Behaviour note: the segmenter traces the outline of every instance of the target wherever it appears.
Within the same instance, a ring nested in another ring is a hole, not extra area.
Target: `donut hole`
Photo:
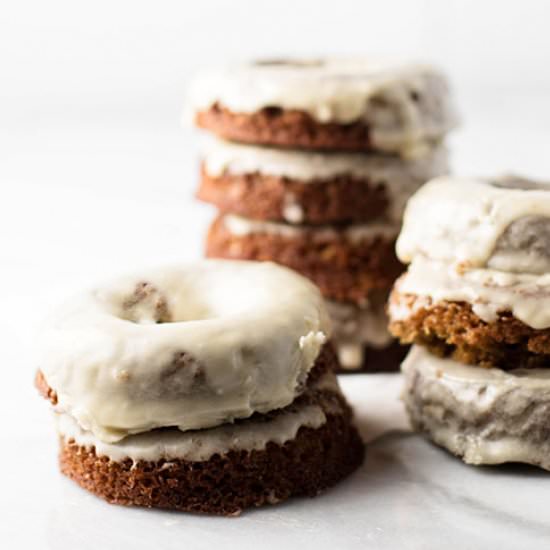
[[[233,273],[226,272],[227,277],[219,277],[211,271],[206,270],[201,277],[188,277],[185,272],[175,272],[168,276],[135,282],[116,293],[107,295],[106,301],[111,304],[110,308],[117,317],[130,322],[140,324],[161,324],[208,320],[247,313],[255,313],[261,310],[261,304],[270,304],[273,300],[272,289],[264,285],[260,279],[252,281],[241,277],[235,277]],[[259,307],[250,307],[256,303]]]
[[[189,288],[179,288],[179,292],[171,293],[163,292],[151,282],[142,281],[137,283],[132,293],[123,299],[119,315],[122,319],[139,324],[157,324],[204,320],[216,317],[213,311]]]
[[[409,91],[409,96],[412,101],[416,103],[419,103],[421,99],[421,94],[416,90],[413,89]]]
[[[136,323],[157,323],[170,322],[171,315],[166,298],[154,285],[146,281],[141,281],[136,284],[131,294],[123,298],[120,317],[126,320]]]
[[[389,129],[394,129],[400,127],[403,121],[402,117],[405,116],[396,108],[396,104],[382,94],[380,95],[374,95],[368,99],[368,108],[366,111],[368,115],[366,119],[369,124],[379,127]]]
[[[502,271],[538,274],[550,273],[550,218],[543,216],[526,216],[516,220],[506,228],[497,241],[492,255],[488,261],[488,267]]]

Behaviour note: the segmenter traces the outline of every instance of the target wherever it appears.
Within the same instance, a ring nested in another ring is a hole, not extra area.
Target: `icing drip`
[[[76,421],[67,414],[55,414],[57,432],[67,441],[72,440],[77,444],[86,447],[94,447],[96,454],[120,461],[127,459],[150,461],[177,459],[196,461],[208,460],[215,454],[221,455],[233,450],[264,450],[269,441],[281,445],[295,438],[301,427],[318,428],[325,424],[326,420],[325,410],[331,410],[321,404],[307,405],[291,405],[271,418],[267,417],[253,418],[237,423],[231,423],[207,429],[183,432],[175,428],[157,430],[129,436],[116,443],[109,443],[101,440],[91,432],[82,429]],[[330,372],[317,381],[313,388],[318,390],[327,389],[333,393],[341,395],[335,375]]]
[[[407,272],[396,282],[396,290],[403,294],[411,294],[430,299],[433,304],[442,301],[464,301],[471,304],[474,311],[481,319],[487,322],[494,321],[499,311],[511,311],[516,318],[535,329],[550,328],[550,274],[540,275],[509,273],[488,269],[473,269],[465,271],[458,271],[448,264],[418,257],[409,267]],[[414,313],[403,304],[390,303],[389,312],[392,320],[404,319]],[[421,307],[424,302],[419,300],[416,307]]]

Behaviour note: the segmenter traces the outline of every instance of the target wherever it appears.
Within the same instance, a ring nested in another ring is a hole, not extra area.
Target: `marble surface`
[[[217,544],[242,548],[306,547],[360,549],[523,548],[547,548],[550,541],[550,515],[547,508],[550,475],[534,468],[515,466],[482,468],[468,467],[410,431],[399,400],[400,375],[343,376],[343,388],[356,409],[358,423],[369,447],[363,467],[343,483],[315,499],[300,500],[243,514],[239,519],[211,518],[110,506],[80,489],[57,472],[56,442],[46,404],[39,399],[31,383],[38,360],[32,356],[32,331],[50,308],[68,294],[100,278],[146,266],[200,257],[202,238],[212,211],[191,201],[197,173],[192,138],[175,125],[167,128],[107,127],[92,124],[0,130],[0,279],[4,314],[0,316],[0,361],[4,377],[0,409],[3,435],[1,451],[0,547],[74,549],[211,548]],[[550,174],[542,131],[534,130],[520,144],[501,127],[489,123],[472,128],[454,138],[456,165],[465,173],[526,169],[531,173]],[[499,150],[486,145],[498,140]]]

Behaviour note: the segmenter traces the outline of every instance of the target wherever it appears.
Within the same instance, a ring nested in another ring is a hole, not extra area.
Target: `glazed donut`
[[[196,77],[189,90],[188,105],[189,115],[197,125],[229,140],[262,145],[322,150],[381,151],[411,156],[424,151],[440,140],[456,123],[456,116],[450,103],[447,81],[438,71],[428,66],[379,58],[345,58],[341,59],[266,60],[206,71]]]
[[[550,471],[550,430],[548,419],[550,408],[550,369],[514,370],[482,369],[462,364],[448,358],[440,358],[415,345],[403,365],[405,385],[403,398],[413,426],[417,430],[425,433],[435,442],[470,464],[497,464],[509,462],[520,462],[535,465]]]
[[[199,199],[215,205],[221,212],[235,214],[251,219],[302,224],[363,223],[383,219],[400,224],[406,200],[426,181],[446,173],[448,168],[446,148],[437,146],[418,158],[404,160],[397,156],[355,153],[324,153],[243,145],[217,140],[207,140],[203,146],[201,180],[197,195]]]
[[[57,408],[73,416],[82,427],[107,441],[114,442],[128,435],[160,427],[177,426],[181,431],[207,428],[283,407],[291,403],[303,388],[309,372],[329,334],[329,326],[321,298],[312,284],[286,270],[271,265],[212,261],[185,267],[166,269],[120,280],[95,289],[70,302],[49,321],[42,338],[44,343],[40,368],[46,382],[57,394]]]
[[[389,309],[392,332],[404,342],[413,342],[427,345],[439,354],[449,354],[459,361],[486,366],[507,368],[550,366],[550,186],[513,177],[491,180],[473,180],[447,177],[434,180],[426,185],[410,200],[406,209],[403,228],[397,242],[398,257],[405,263],[410,263],[408,270],[397,282],[391,297]]]
[[[491,268],[505,272],[543,274],[550,270],[550,185],[509,176],[489,180],[442,177],[431,181],[410,199],[403,223],[403,228],[397,244],[397,253],[402,262],[409,263],[420,254],[431,259],[454,263],[467,268]]]
[[[291,268],[312,280],[320,289],[324,297],[332,300],[363,304],[373,291],[387,290],[404,268],[395,255],[395,241],[399,232],[399,223],[375,222],[365,224],[313,226],[293,226],[289,224],[249,219],[234,215],[218,215],[211,226],[207,235],[206,256],[213,258],[265,261],[273,261]]]
[[[48,320],[41,335],[39,370],[36,381],[40,392],[53,403],[61,446],[60,464],[63,472],[87,489],[114,503],[161,507],[200,512],[233,514],[245,507],[277,502],[296,494],[315,494],[351,472],[362,460],[363,447],[351,420],[351,414],[333,373],[338,362],[328,342],[330,327],[322,298],[313,284],[286,268],[269,263],[206,261],[196,264],[154,270],[101,285],[72,299]],[[302,473],[295,472],[296,461],[305,454]]]

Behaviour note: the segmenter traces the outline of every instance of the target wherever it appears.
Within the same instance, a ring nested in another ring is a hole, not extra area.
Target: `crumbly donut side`
[[[200,200],[213,204],[222,212],[236,214],[253,219],[278,220],[293,223],[303,223],[318,224],[344,222],[362,222],[377,218],[383,218],[387,212],[389,201],[386,190],[386,184],[375,184],[349,176],[339,176],[329,180],[317,180],[306,183],[285,177],[259,173],[239,174],[224,173],[219,177],[209,176],[203,168],[197,196]]]
[[[314,496],[348,475],[361,464],[364,452],[363,444],[351,420],[351,410],[343,397],[335,393],[323,392],[324,398],[318,400],[326,411],[327,422],[318,429],[302,427],[295,438],[282,445],[268,443],[265,450],[231,451],[224,455],[215,455],[206,461],[196,462],[177,460],[149,462],[126,460],[118,463],[103,456],[97,456],[94,449],[80,446],[73,441],[61,440],[60,461],[61,471],[84,488],[114,504],[164,508],[189,512],[226,515],[237,515],[245,508],[277,503],[294,496]]]
[[[41,396],[47,400],[54,406],[58,403],[57,393],[50,387],[46,380],[42,371],[38,370],[35,375],[34,384],[38,391]]]
[[[206,257],[246,260],[271,261],[287,266],[312,280],[320,289],[322,294],[329,299],[359,303],[363,303],[371,291],[389,288],[403,269],[402,264],[398,261],[394,250],[395,240],[382,236],[364,239],[359,242],[351,242],[342,237],[334,236],[312,239],[314,231],[290,237],[266,233],[251,233],[244,235],[234,235],[224,226],[223,217],[218,217],[211,226],[207,237],[206,248]]]
[[[217,102],[208,109],[197,112],[195,116],[195,123],[199,127],[212,132],[220,137],[238,142],[298,149],[344,151],[372,151],[368,126],[360,121],[347,124],[341,124],[333,122],[322,123],[314,120],[312,116],[303,111],[276,107],[267,107],[252,113],[235,113]]]
[[[496,367],[504,369],[550,367],[550,329],[536,330],[517,319],[508,311],[501,311],[494,322],[483,321],[474,313],[470,304],[465,302],[442,301],[433,303],[429,297],[421,297],[411,294],[401,294],[395,289],[390,298],[390,331],[404,344],[416,343],[427,347],[434,354],[444,357],[451,357],[458,361],[483,367]],[[409,311],[407,317],[392,317],[392,311]]]

